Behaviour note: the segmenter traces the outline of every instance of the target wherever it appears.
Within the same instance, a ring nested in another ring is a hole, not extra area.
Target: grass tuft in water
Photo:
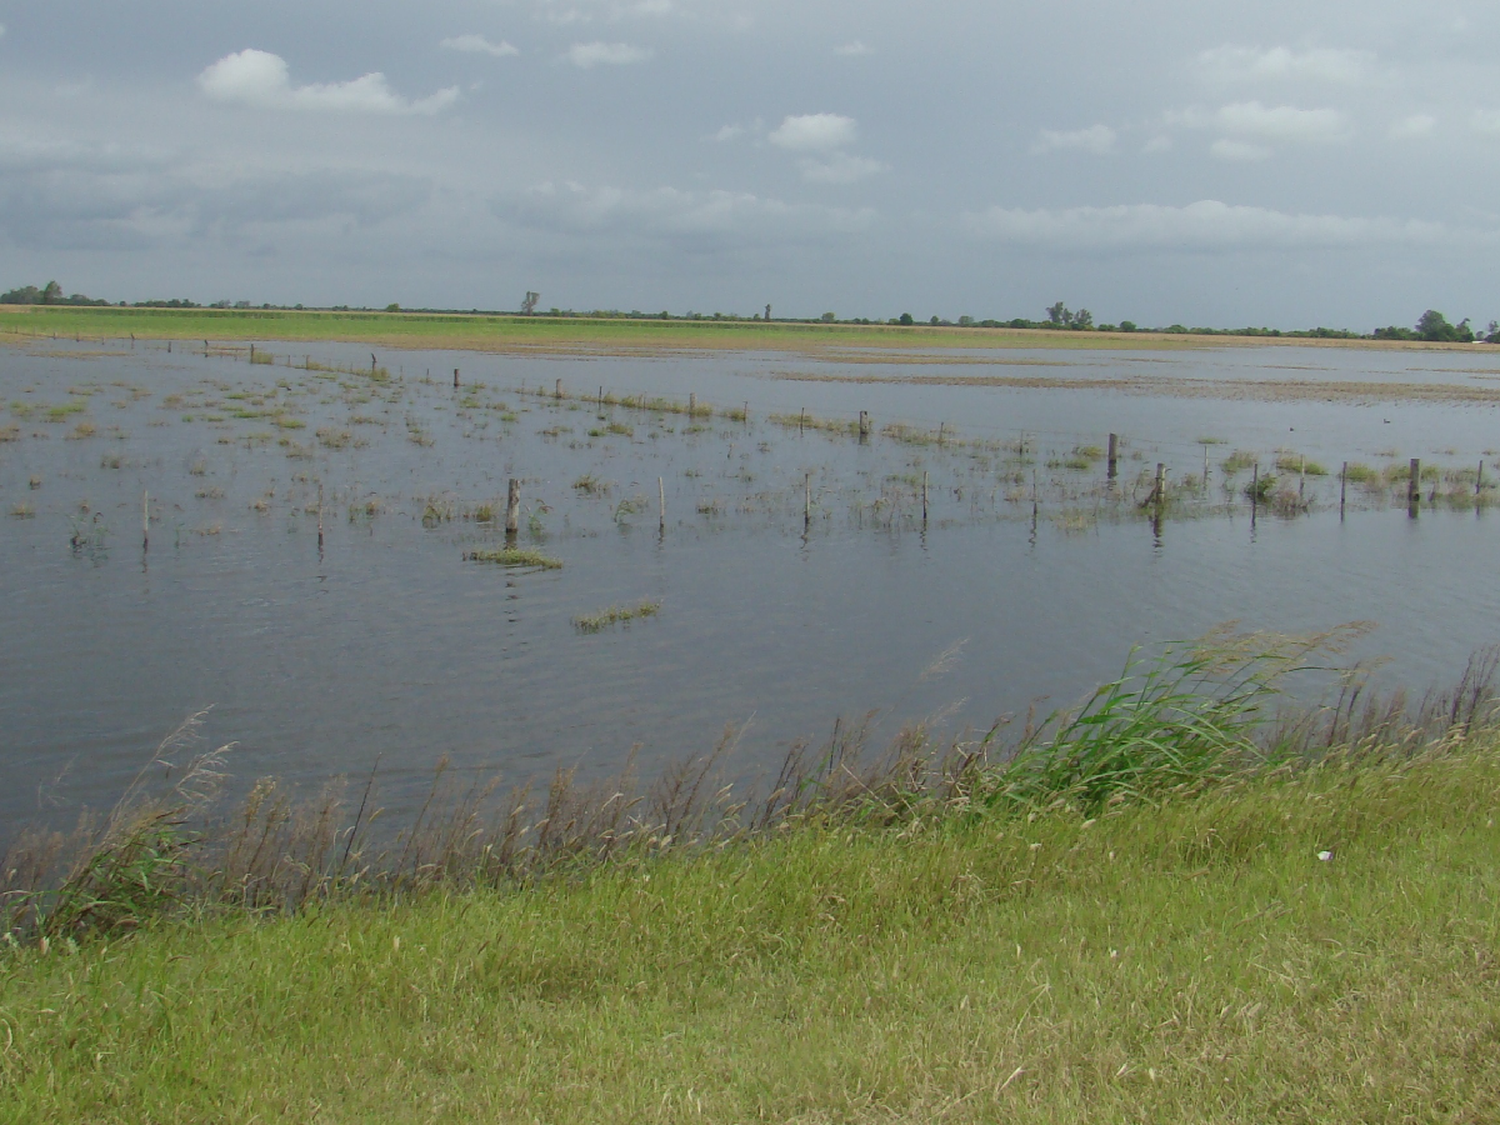
[[[1250,451],[1238,450],[1231,454],[1221,462],[1222,471],[1227,475],[1232,475],[1251,468],[1256,462],[1256,455]]]
[[[506,567],[537,568],[542,569],[561,569],[563,562],[534,549],[515,546],[482,548],[467,552],[463,556],[465,560],[490,563]]]
[[[613,606],[588,614],[576,616],[572,619],[572,623],[579,632],[589,634],[598,633],[617,624],[625,624],[657,615],[661,607],[661,601],[643,600],[635,605]]]
[[[1298,453],[1286,451],[1282,451],[1277,454],[1275,466],[1278,471],[1289,474],[1304,473],[1308,476],[1326,476],[1328,472],[1327,468],[1318,462],[1308,459]]]

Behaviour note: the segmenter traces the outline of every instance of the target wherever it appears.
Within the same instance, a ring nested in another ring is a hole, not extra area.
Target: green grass
[[[1152,350],[1233,346],[1235,338],[1198,339],[1177,335],[1084,333],[1009,329],[734,321],[630,320],[606,318],[361,311],[162,309],[8,306],[0,310],[0,335],[67,336],[120,339],[133,332],[138,338],[228,341],[359,341],[388,347],[493,350],[654,350],[682,348],[811,351],[850,347],[938,348],[1013,347],[1077,350],[1101,349]],[[314,362],[309,369],[329,370]]]
[[[644,797],[618,778],[581,793],[566,770],[534,808],[519,794],[492,833],[476,819],[483,788],[431,798],[385,858],[368,853],[365,798],[350,828],[337,805],[293,807],[268,780],[222,828],[230,842],[207,863],[193,857],[211,829],[193,829],[223,769],[227,747],[182,764],[167,800],[151,800],[144,785],[196,720],[168,738],[57,891],[6,893],[22,938],[0,943],[0,1098],[8,1121],[264,1121],[1329,1122],[1490,1121],[1500,1114],[1500,866],[1500,737],[1491,690],[1498,652],[1476,659],[1457,688],[1409,719],[1390,705],[1356,712],[1357,692],[1295,718],[1275,713],[1276,684],[1349,640],[1348,630],[1304,640],[1219,633],[1128,668],[1084,703],[1021,735],[1013,756],[983,761],[992,737],[933,755],[920,729],[903,733],[883,765],[860,766],[857,733],[841,732],[808,764],[794,755],[766,801],[746,805],[709,783],[711,763],[666,773]]]
[[[16,950],[0,957],[0,1103],[12,1121],[300,1121],[795,1122],[1485,1121],[1500,1115],[1500,911],[1499,758],[1491,741],[1381,765],[1338,759],[1310,771],[1265,775],[1197,798],[1116,807],[1094,820],[1064,807],[1022,817],[940,820],[891,828],[810,822],[737,847],[625,864],[520,888],[313,906],[293,918],[191,917],[156,924],[126,940]]]
[[[491,563],[506,567],[516,567],[550,569],[559,569],[563,566],[562,562],[535,549],[512,546],[481,549],[466,552],[464,556],[465,560]]]

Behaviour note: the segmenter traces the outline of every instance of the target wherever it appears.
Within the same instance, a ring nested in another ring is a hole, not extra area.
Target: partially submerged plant
[[[547,569],[559,569],[564,565],[561,561],[533,549],[513,546],[482,548],[467,552],[463,556],[465,560],[492,563],[500,566]]]
[[[642,619],[656,615],[660,610],[662,602],[644,599],[635,605],[611,606],[590,614],[576,616],[571,620],[574,627],[581,633],[597,633],[616,624],[627,624],[634,620]]]

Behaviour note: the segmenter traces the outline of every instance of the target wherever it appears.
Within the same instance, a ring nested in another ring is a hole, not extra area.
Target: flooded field
[[[1230,618],[1251,629],[1303,632],[1361,619],[1376,623],[1354,656],[1386,659],[1384,682],[1420,689],[1455,679],[1472,650],[1500,639],[1500,594],[1490,576],[1500,518],[1500,354],[1274,347],[1140,353],[838,351],[820,357],[737,352],[546,358],[318,345],[29,341],[0,349],[0,766],[0,825],[74,817],[80,807],[108,804],[177,721],[211,704],[207,738],[239,744],[230,762],[237,781],[273,774],[306,786],[378,768],[388,805],[422,789],[439,759],[522,782],[567,764],[587,774],[616,770],[635,749],[641,774],[711,748],[731,724],[740,776],[772,772],[792,744],[825,740],[836,721],[871,724],[873,742],[918,719],[950,735],[1070,702],[1118,671],[1132,645],[1195,636]],[[517,533],[509,543],[504,527],[510,479],[521,482]],[[1418,503],[1409,503],[1411,458],[1420,458]]]

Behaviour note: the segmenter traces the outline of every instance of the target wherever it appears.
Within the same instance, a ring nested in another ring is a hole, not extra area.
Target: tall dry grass
[[[948,817],[1005,816],[1044,806],[1072,807],[1089,814],[1107,805],[1194,794],[1254,771],[1311,764],[1333,753],[1376,759],[1412,756],[1437,743],[1495,728],[1500,645],[1477,652],[1452,690],[1430,692],[1414,705],[1400,692],[1378,694],[1369,687],[1371,667],[1330,664],[1364,628],[1356,624],[1312,637],[1286,637],[1218,630],[1195,642],[1167,646],[1151,661],[1133,651],[1122,673],[1075,707],[1025,719],[1016,733],[1005,720],[982,734],[939,740],[925,724],[905,726],[882,750],[871,749],[873,711],[858,723],[837,722],[826,741],[794,745],[766,789],[742,793],[727,777],[742,732],[730,726],[711,750],[641,783],[633,756],[614,777],[584,783],[572,768],[559,769],[544,790],[502,787],[500,777],[461,776],[442,761],[411,823],[393,826],[381,805],[379,764],[362,780],[336,779],[311,796],[300,796],[274,778],[260,779],[230,813],[220,806],[233,744],[194,752],[206,711],[192,716],[165,738],[107,816],[85,818],[70,832],[34,828],[16,836],[0,864],[0,931],[14,941],[52,942],[131,930],[158,915],[186,907],[288,913],[316,901],[526,883],[619,862],[642,863],[670,852],[723,848],[743,839],[794,830],[804,822],[885,825]],[[1290,705],[1282,688],[1290,678],[1311,673],[1336,677],[1330,699],[1316,707]]]

